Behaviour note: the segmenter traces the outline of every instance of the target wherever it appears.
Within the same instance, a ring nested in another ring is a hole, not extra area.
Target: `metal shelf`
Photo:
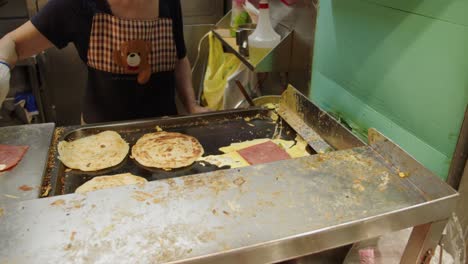
[[[227,51],[234,54],[251,70],[255,72],[286,72],[289,68],[291,55],[293,31],[287,27],[281,24],[278,24],[275,29],[277,33],[281,35],[281,42],[261,59],[256,61],[252,61],[252,57],[246,57],[239,53],[239,47],[236,43],[236,38],[231,36],[230,31],[231,12],[230,12],[218,22],[212,31],[216,37],[220,40]]]

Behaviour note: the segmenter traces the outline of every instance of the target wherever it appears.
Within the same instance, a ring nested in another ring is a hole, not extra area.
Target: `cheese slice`
[[[220,155],[213,155],[205,157],[200,158],[198,161],[202,161],[215,165],[219,167],[229,166],[231,168],[235,168],[246,167],[250,165],[238,152],[234,151],[235,152],[232,152]]]
[[[293,140],[289,141],[281,139],[274,139],[264,138],[262,139],[256,139],[254,140],[237,143],[233,143],[229,146],[220,148],[219,150],[224,153],[228,153],[241,150],[252,146],[264,143],[271,141],[286,150],[292,147],[295,143]]]
[[[288,149],[286,149],[286,151],[292,158],[296,158],[305,157],[311,155],[307,152],[307,148],[308,144],[301,136],[297,135],[296,139],[296,144],[290,148]]]

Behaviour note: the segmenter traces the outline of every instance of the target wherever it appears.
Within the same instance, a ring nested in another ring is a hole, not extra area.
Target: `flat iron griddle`
[[[82,127],[71,127],[65,128],[60,139],[53,144],[52,148],[57,148],[57,143],[62,140],[71,141],[108,130],[117,131],[132,147],[140,137],[148,133],[156,132],[156,126],[160,127],[165,131],[183,133],[197,138],[205,150],[204,156],[222,154],[219,150],[220,147],[227,146],[235,142],[242,142],[262,138],[272,138],[276,132],[281,128],[280,138],[287,140],[294,140],[297,134],[292,128],[280,119],[275,123],[270,117],[273,110],[261,109],[222,112],[194,117],[179,117],[145,121]],[[123,162],[115,167],[95,172],[84,172],[77,170],[68,170],[58,159],[55,151],[55,166],[50,169],[53,189],[52,195],[60,195],[73,193],[81,185],[97,176],[112,175],[123,173],[129,173],[146,178],[148,181],[152,181],[214,171],[222,169],[229,169],[229,167],[219,167],[202,162],[197,162],[188,167],[167,171],[161,169],[149,168],[142,166],[128,156]]]

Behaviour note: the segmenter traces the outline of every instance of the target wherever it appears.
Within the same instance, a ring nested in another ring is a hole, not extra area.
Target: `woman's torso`
[[[64,42],[74,42],[81,59],[88,65],[88,84],[84,101],[83,118],[88,123],[92,123],[152,117],[176,114],[175,99],[175,83],[174,70],[178,59],[185,57],[185,49],[182,32],[182,21],[180,15],[180,1],[166,0],[160,0],[159,7],[153,6],[154,12],[148,8],[148,12],[142,13],[144,19],[137,20],[133,11],[138,9],[127,12],[117,4],[111,7],[105,0],[54,0],[58,2],[68,2],[70,9],[63,14],[69,18],[61,18],[68,31],[63,30],[61,36],[56,36],[51,32],[59,25],[50,25],[60,21],[53,21],[47,13],[57,12],[53,6],[32,20],[33,24],[58,46],[64,46]],[[144,83],[138,80],[144,67],[150,75]],[[113,8],[117,16],[113,15]],[[136,56],[136,60],[130,56]]]

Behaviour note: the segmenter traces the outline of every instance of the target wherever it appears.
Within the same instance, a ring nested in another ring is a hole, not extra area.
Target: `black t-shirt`
[[[186,57],[186,50],[184,42],[180,0],[160,0],[160,18],[156,20],[129,20],[114,17],[106,0],[51,0],[32,20],[33,25],[58,48],[62,48],[71,42],[75,44],[80,57],[88,66],[88,83],[84,100],[83,118],[86,122],[92,123],[172,115],[176,114],[175,97],[175,77],[174,70],[177,60]]]

